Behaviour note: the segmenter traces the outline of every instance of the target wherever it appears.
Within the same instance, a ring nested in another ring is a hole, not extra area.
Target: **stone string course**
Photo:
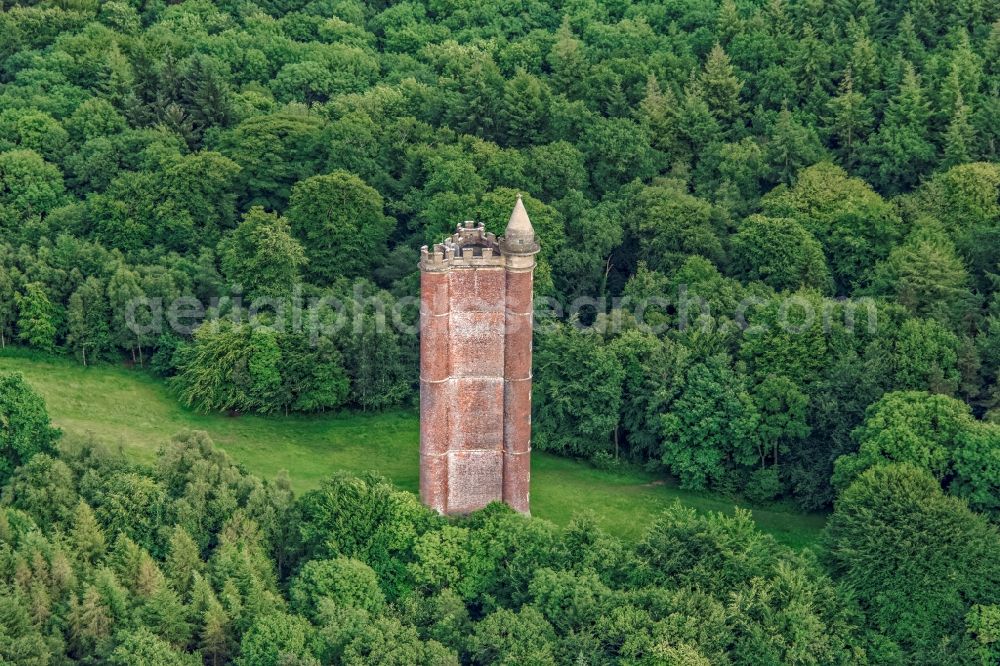
[[[459,224],[454,234],[432,248],[421,248],[420,401],[420,494],[423,502],[443,514],[466,514],[494,501],[504,501],[520,513],[529,513],[531,403],[532,279],[538,245],[519,196],[504,237],[499,238],[472,222]]]

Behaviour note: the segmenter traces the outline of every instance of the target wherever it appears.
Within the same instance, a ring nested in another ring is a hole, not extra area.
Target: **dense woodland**
[[[580,515],[563,529],[496,504],[463,519],[445,519],[378,477],[336,476],[296,498],[284,476],[265,482],[235,464],[201,432],[182,433],[160,449],[154,466],[139,466],[89,440],[58,441],[41,400],[17,374],[0,377],[3,501],[0,505],[0,663],[33,666],[73,663],[121,666],[257,666],[506,664],[512,666],[635,664],[702,666],[725,664],[995,664],[1000,657],[1000,533],[994,523],[942,489],[935,473],[910,462],[875,465],[858,473],[838,499],[818,553],[792,550],[757,530],[749,513],[700,515],[678,503],[661,514],[638,543],[621,541],[595,528],[592,516]]]
[[[1000,644],[1000,382],[1000,7],[995,1],[753,0],[418,2],[336,0],[0,2],[0,343],[74,355],[82,364],[125,361],[163,376],[183,403],[208,411],[283,413],[409,406],[416,401],[417,336],[379,323],[378,306],[416,295],[418,248],[473,218],[499,233],[519,191],[541,239],[536,301],[671,299],[638,320],[594,311],[546,318],[535,339],[534,446],[608,466],[634,462],[671,476],[684,487],[835,510],[820,555],[792,553],[755,532],[748,518],[703,517],[672,509],[637,546],[599,534],[585,519],[563,530],[495,510],[449,525],[378,480],[340,479],[295,500],[284,485],[251,478],[195,434],[167,446],[154,469],[138,467],[77,442],[58,452],[38,401],[17,378],[6,378],[0,481],[8,483],[0,516],[0,658],[17,664],[86,661],[181,663],[197,649],[205,663],[284,664],[341,661],[564,663],[996,663]],[[321,298],[354,303],[353,325],[318,340],[266,313],[263,328],[236,316],[244,300]],[[129,303],[190,297],[206,305],[205,323],[185,330],[128,327]],[[34,414],[27,430],[8,427],[11,410]]]

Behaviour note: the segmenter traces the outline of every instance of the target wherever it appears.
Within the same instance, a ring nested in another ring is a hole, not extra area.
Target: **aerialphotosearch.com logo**
[[[760,334],[775,328],[792,335],[814,330],[818,324],[827,335],[836,327],[839,332],[852,334],[860,324],[872,335],[877,327],[877,307],[874,299],[833,299],[799,293],[770,296],[746,296],[730,310],[714,313],[709,301],[681,283],[674,294],[646,297],[576,297],[567,303],[551,296],[535,297],[533,330],[542,336],[563,323],[583,331],[612,336],[628,328],[659,335],[672,330],[722,334],[740,332],[745,335]],[[219,319],[273,332],[305,334],[312,343],[339,335],[357,335],[371,326],[378,334],[390,329],[401,335],[418,335],[421,303],[419,296],[395,297],[384,291],[373,293],[369,283],[356,283],[346,298],[329,294],[304,296],[303,284],[295,284],[286,296],[264,296],[246,299],[238,285],[233,286],[229,294],[213,297],[206,302],[192,296],[169,299],[143,296],[128,302],[122,317],[127,328],[139,338],[151,340],[168,331],[179,336],[191,336],[205,322]],[[464,296],[460,307],[462,312],[503,312],[504,303]],[[522,325],[522,317],[507,317],[507,327]]]

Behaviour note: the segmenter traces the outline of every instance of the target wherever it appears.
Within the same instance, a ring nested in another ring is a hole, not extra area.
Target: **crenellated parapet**
[[[486,231],[484,224],[467,221],[456,226],[456,232],[431,248],[427,246],[421,247],[420,269],[424,271],[444,271],[457,267],[492,266],[503,266],[503,260],[500,243],[495,234]]]

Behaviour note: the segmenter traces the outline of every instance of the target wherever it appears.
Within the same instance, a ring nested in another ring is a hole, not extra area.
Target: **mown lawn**
[[[127,454],[141,461],[151,461],[158,447],[168,442],[172,435],[184,429],[206,430],[214,442],[255,473],[268,478],[284,468],[289,472],[294,488],[300,492],[316,486],[322,478],[339,469],[354,472],[373,470],[389,478],[401,488],[416,492],[418,485],[417,451],[418,425],[416,413],[408,411],[374,414],[355,413],[313,416],[231,416],[196,413],[180,405],[161,382],[140,371],[108,366],[85,368],[69,359],[29,356],[15,349],[0,353],[0,372],[19,371],[45,397],[52,420],[67,433],[92,435],[109,444],[121,446]],[[637,471],[602,471],[580,462],[535,452],[532,467],[532,514],[564,525],[579,510],[593,510],[599,523],[611,533],[634,538],[640,536],[654,515],[676,499],[699,510],[733,511],[733,501],[707,494],[684,491],[663,483],[657,476]],[[814,542],[825,521],[825,516],[755,508],[753,514],[760,527],[788,545],[800,547]]]

